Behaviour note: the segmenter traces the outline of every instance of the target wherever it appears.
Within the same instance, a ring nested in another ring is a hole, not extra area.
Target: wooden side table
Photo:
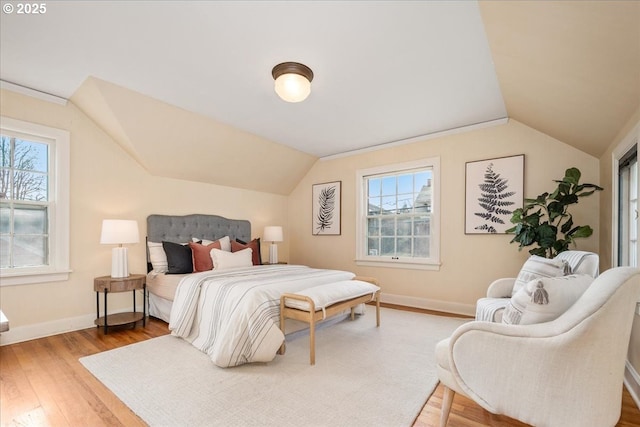
[[[96,293],[96,309],[97,317],[94,323],[99,327],[103,325],[105,334],[108,334],[108,326],[113,326],[129,324],[135,324],[138,320],[143,320],[143,326],[146,326],[146,310],[147,304],[146,279],[146,275],[142,274],[131,274],[130,276],[122,278],[114,278],[107,276],[96,277],[94,280],[94,290]],[[125,291],[132,291],[133,295],[133,312],[126,312],[107,315],[107,294],[110,292],[123,292]],[[135,292],[139,289],[143,290],[143,313],[136,312],[136,299]],[[100,317],[99,306],[99,298],[100,292],[104,292],[104,316]]]

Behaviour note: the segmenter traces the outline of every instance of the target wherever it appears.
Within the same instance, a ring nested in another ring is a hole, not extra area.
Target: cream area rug
[[[277,355],[273,362],[243,365],[231,368],[220,368],[214,365],[207,356],[180,338],[164,336],[79,359],[82,364],[150,426],[333,426],[410,426],[437,385],[434,351],[436,343],[447,336],[466,320],[381,308],[381,327],[375,327],[375,307],[367,306],[366,314],[351,321],[347,319],[316,331],[316,365],[309,366],[309,344],[308,335],[298,333],[287,340],[286,355]]]

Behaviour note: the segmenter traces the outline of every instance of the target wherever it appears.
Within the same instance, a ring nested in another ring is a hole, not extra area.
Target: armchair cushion
[[[570,275],[568,276],[534,279],[521,288],[509,301],[502,316],[502,322],[508,324],[531,324],[548,322],[557,318],[576,302],[594,280],[590,275]]]
[[[512,297],[529,282],[534,279],[542,278],[563,276],[571,272],[566,261],[557,259],[548,259],[540,256],[532,255],[525,263],[521,269],[515,282],[511,295]]]

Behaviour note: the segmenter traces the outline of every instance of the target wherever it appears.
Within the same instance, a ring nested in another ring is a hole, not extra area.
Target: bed
[[[317,269],[299,265],[250,265],[235,266],[232,262],[229,267],[182,274],[170,274],[158,272],[153,266],[153,252],[158,250],[158,245],[188,246],[194,246],[194,240],[204,242],[218,242],[228,237],[232,245],[256,245],[259,254],[259,239],[251,240],[251,224],[245,220],[234,220],[214,215],[188,215],[184,216],[150,215],[147,219],[147,259],[149,266],[147,285],[149,292],[149,315],[168,321],[172,335],[183,338],[208,355],[217,366],[230,367],[252,362],[269,362],[274,358],[284,339],[284,335],[279,326],[279,312],[280,296],[284,293],[293,293],[315,286],[352,279],[355,275],[349,271]],[[222,249],[215,252],[222,256],[230,256]],[[240,250],[233,257],[240,257]]]

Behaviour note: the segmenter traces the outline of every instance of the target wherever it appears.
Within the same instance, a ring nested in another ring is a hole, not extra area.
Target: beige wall
[[[0,95],[0,113],[4,116],[68,130],[71,134],[70,235],[70,261],[72,272],[68,281],[37,284],[0,287],[0,307],[10,320],[11,331],[1,337],[3,341],[11,339],[11,334],[32,333],[29,327],[52,331],[75,329],[91,325],[95,316],[95,294],[93,290],[93,277],[110,273],[111,247],[99,244],[101,221],[106,218],[137,219],[143,241],[146,228],[146,217],[153,213],[170,214],[213,213],[232,218],[251,220],[253,237],[260,237],[264,225],[287,225],[287,209],[286,196],[151,176],[116,143],[74,105],[60,106],[3,90]],[[145,248],[143,242],[129,247],[130,272],[146,272]],[[109,300],[110,309],[121,310],[130,308],[131,300],[130,293],[113,294]],[[279,245],[280,258],[286,260],[288,256],[288,241]],[[269,257],[264,244],[263,257]],[[285,237],[289,232],[285,227]]]
[[[613,204],[612,193],[604,193],[601,201],[600,210],[600,218],[601,232],[600,237],[601,259],[601,267],[605,269],[612,267],[613,250],[612,245],[612,226],[613,220],[612,215],[614,211]],[[613,176],[612,172],[613,160],[613,154],[616,149],[624,143],[623,141],[635,127],[640,125],[640,105],[635,113],[620,131],[606,152],[600,158],[600,172],[603,184],[611,189]],[[634,320],[630,344],[628,352],[628,360],[638,374],[640,371],[640,315],[636,314]]]
[[[525,153],[525,197],[532,197],[555,188],[553,180],[562,178],[566,169],[573,166],[577,167],[583,172],[583,182],[600,183],[598,159],[511,119],[507,124],[356,155],[317,162],[288,198],[291,262],[315,266],[345,269],[379,278],[386,299],[436,309],[473,313],[476,300],[485,295],[488,284],[498,277],[514,277],[528,255],[526,251],[519,252],[508,235],[464,235],[464,214],[465,162]],[[355,266],[355,177],[357,169],[438,156],[441,162],[441,271],[427,271]],[[342,236],[311,236],[311,184],[342,180]],[[573,211],[575,224],[594,226],[594,235],[579,242],[579,248],[597,252],[599,242],[598,211],[600,194],[582,199]]]

